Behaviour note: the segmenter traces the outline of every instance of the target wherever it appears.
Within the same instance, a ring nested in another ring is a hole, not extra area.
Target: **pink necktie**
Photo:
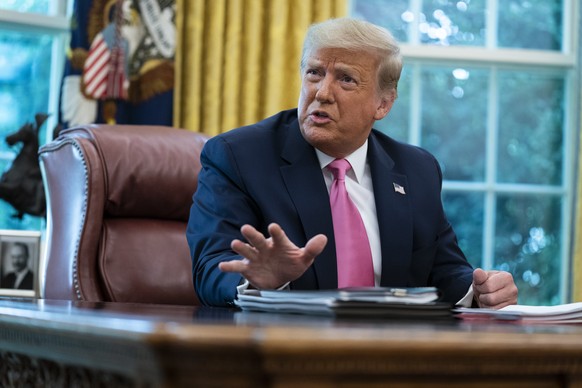
[[[374,286],[374,275],[370,245],[361,216],[357,208],[348,195],[345,184],[345,173],[352,167],[346,159],[336,159],[327,166],[335,177],[330,190],[330,199],[336,248],[338,279],[338,288]]]

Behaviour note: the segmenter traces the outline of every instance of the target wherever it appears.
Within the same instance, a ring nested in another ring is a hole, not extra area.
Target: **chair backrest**
[[[47,201],[47,246],[41,297],[51,299],[173,304],[199,304],[193,286],[191,261],[185,234],[189,212],[200,169],[199,155],[207,137],[181,129],[159,126],[103,125],[88,125],[65,130],[53,141],[40,148],[39,155]]]

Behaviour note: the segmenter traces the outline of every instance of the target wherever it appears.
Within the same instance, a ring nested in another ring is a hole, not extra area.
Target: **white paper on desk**
[[[257,302],[255,303],[274,304],[288,303],[290,302],[299,304],[304,305],[328,305],[335,300],[333,297],[327,297],[323,296],[315,298],[274,298],[265,296],[261,294],[259,295],[254,294],[250,294],[246,293],[236,295],[239,301]]]
[[[382,287],[360,287],[358,288],[348,288],[333,290],[262,290],[257,293],[255,289],[252,295],[259,295],[266,300],[272,300],[280,302],[301,303],[305,303],[309,300],[313,300],[317,303],[326,300],[335,300],[361,302],[393,303],[412,304],[424,304],[436,301],[439,297],[439,293],[437,289],[433,287],[396,288]]]
[[[258,290],[248,289],[238,295],[235,304],[244,310],[300,313],[334,315],[353,315],[394,316],[421,315],[433,317],[446,315],[450,316],[450,304],[437,304],[439,293],[437,289],[432,287],[414,288],[373,288],[349,288],[334,290]]]
[[[510,305],[498,310],[479,308],[457,308],[452,311],[470,318],[474,318],[480,316],[488,316],[495,319],[508,320],[514,319],[516,320],[539,321],[550,321],[554,322],[559,321],[563,321],[578,322],[582,317],[582,302],[563,304],[552,306]]]
[[[268,311],[286,313],[303,313],[329,315],[333,314],[331,306],[334,299],[329,297],[312,298],[300,299],[296,299],[291,302],[289,300],[272,298],[267,298],[256,292],[246,292],[242,294],[238,294],[235,304],[245,310],[258,311]]]
[[[557,305],[553,306],[540,306],[518,305],[514,305],[506,306],[498,311],[505,311],[515,313],[519,313],[523,316],[533,317],[534,316],[551,316],[568,314],[575,313],[579,313],[582,317],[582,302],[576,302],[578,303],[573,303]]]

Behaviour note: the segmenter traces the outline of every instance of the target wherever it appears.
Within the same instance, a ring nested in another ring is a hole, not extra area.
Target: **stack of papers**
[[[456,317],[467,320],[486,320],[509,321],[520,323],[541,323],[545,324],[568,323],[582,323],[582,302],[573,303],[549,306],[511,305],[498,310],[479,308],[481,309],[461,308],[457,308],[452,311],[457,313]]]
[[[452,316],[450,304],[439,302],[439,291],[433,287],[407,288],[383,288],[371,287],[369,288],[348,288],[336,290],[316,290],[312,291],[298,290],[246,290],[243,294],[239,294],[235,303],[244,310],[255,311],[325,315],[334,316],[352,316],[404,318],[439,318]]]

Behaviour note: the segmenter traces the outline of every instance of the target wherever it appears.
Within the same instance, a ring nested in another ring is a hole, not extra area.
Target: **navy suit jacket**
[[[249,223],[267,236],[267,226],[274,222],[279,224],[292,242],[302,248],[311,237],[321,233],[328,237],[327,245],[308,270],[290,285],[292,289],[337,289],[337,274],[335,246],[329,196],[314,148],[303,137],[298,126],[297,109],[279,113],[258,123],[215,136],[206,143],[201,155],[202,166],[188,224],[187,235],[193,262],[193,278],[197,294],[203,304],[220,306],[231,305],[242,279],[239,274],[220,272],[218,262],[242,258],[229,248],[233,238],[243,239],[239,227]],[[423,149],[398,142],[373,129],[368,140],[368,158],[373,182],[382,252],[381,286],[392,287],[434,286],[440,289],[446,301],[455,303],[465,295],[472,281],[472,269],[457,244],[456,236],[444,213],[441,200],[442,174],[437,160]],[[394,183],[404,187],[405,194],[394,191]]]

